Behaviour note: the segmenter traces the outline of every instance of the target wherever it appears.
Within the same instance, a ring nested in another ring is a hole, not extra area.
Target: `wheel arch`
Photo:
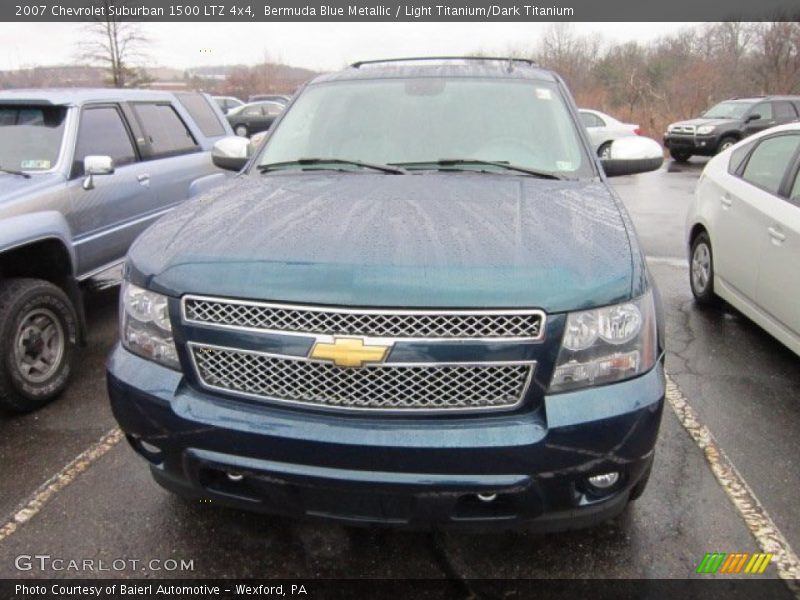
[[[76,278],[72,253],[61,237],[54,235],[46,235],[39,238],[32,239],[13,245],[9,244],[0,251],[0,281],[16,278],[35,278],[50,282],[64,291],[72,303],[78,318],[78,340],[82,345],[85,341],[86,323],[81,291]]]

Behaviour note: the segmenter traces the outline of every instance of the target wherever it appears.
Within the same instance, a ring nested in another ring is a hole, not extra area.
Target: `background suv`
[[[0,408],[24,411],[39,407],[57,395],[67,385],[76,344],[83,338],[84,321],[79,282],[120,264],[131,242],[148,226],[192,194],[225,178],[211,162],[210,153],[213,143],[233,133],[213,100],[203,94],[111,89],[85,90],[80,89],[54,90],[41,89],[0,92]]]
[[[711,156],[728,148],[743,138],[776,125],[797,121],[800,114],[800,96],[771,96],[767,97],[738,98],[721,102],[710,109],[698,118],[670,124],[664,136],[664,145],[668,148],[673,159],[680,162],[685,162],[693,155]]]

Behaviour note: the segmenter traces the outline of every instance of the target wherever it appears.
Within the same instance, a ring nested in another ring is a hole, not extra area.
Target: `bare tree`
[[[756,39],[758,54],[756,58],[757,72],[760,77],[764,92],[771,93],[796,93],[800,91],[800,22],[772,22],[760,24],[757,30]]]
[[[102,0],[101,5],[105,8],[104,12],[105,16],[87,24],[87,37],[79,46],[79,59],[85,62],[102,65],[109,72],[109,83],[117,88],[137,86],[149,82],[149,78],[143,70],[134,66],[135,62],[144,60],[146,47],[149,41],[142,31],[139,23],[121,20],[117,17],[109,15],[111,3],[107,0]],[[124,2],[116,1],[116,6],[121,6]]]

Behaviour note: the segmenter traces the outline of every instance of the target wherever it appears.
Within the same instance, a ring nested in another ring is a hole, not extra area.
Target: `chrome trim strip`
[[[494,406],[451,409],[436,409],[414,408],[401,409],[369,408],[335,406],[290,400],[233,390],[226,388],[207,384],[202,377],[195,357],[194,348],[202,347],[225,351],[257,355],[273,358],[321,363],[334,366],[332,362],[328,361],[288,355],[249,350],[192,342],[187,342],[188,352],[198,382],[202,388],[233,396],[245,397],[261,401],[323,411],[335,412],[344,411],[365,414],[375,414],[373,413],[412,415],[423,414],[459,414],[479,412],[488,412],[497,413],[510,411],[519,407],[524,401],[528,393],[537,365],[537,361],[471,362],[425,362],[368,364],[360,368],[403,367],[458,366],[462,367],[505,366],[530,366],[528,374],[524,382],[517,401],[513,404],[498,407]]]
[[[94,269],[93,270],[81,275],[76,278],[78,281],[82,281],[86,280],[106,271],[108,271],[121,266],[124,265],[126,259],[123,256],[123,258],[113,261],[101,266]]]
[[[499,342],[540,342],[544,340],[546,325],[546,313],[539,309],[471,309],[467,308],[446,310],[434,309],[385,309],[345,308],[324,306],[275,303],[188,294],[181,297],[181,317],[183,322],[204,327],[264,334],[308,337],[328,341],[336,337],[356,337],[378,343],[413,342],[435,343],[478,342],[490,343]],[[513,316],[517,315],[528,316],[538,316],[540,320],[540,330],[538,336],[484,337],[379,337],[354,334],[320,334],[312,332],[302,332],[257,328],[208,322],[188,318],[186,311],[186,300],[214,302],[275,309],[344,314],[371,315],[392,315],[409,316],[418,315],[441,316]]]
[[[156,219],[167,214],[175,208],[178,204],[173,204],[166,208],[157,210],[140,217],[135,218],[118,224],[108,228],[96,229],[75,240],[73,245],[77,246],[105,235],[109,235],[121,230],[140,224],[147,221]]]

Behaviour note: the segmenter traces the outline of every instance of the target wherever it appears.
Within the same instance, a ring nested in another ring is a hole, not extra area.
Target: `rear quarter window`
[[[175,95],[181,104],[195,121],[204,135],[208,137],[217,137],[225,135],[226,131],[206,97],[198,93],[180,93]],[[224,100],[226,106],[228,101]]]
[[[191,133],[173,107],[168,103],[138,103],[133,105],[133,109],[144,131],[146,150],[146,158],[160,158],[191,153],[201,150]]]

